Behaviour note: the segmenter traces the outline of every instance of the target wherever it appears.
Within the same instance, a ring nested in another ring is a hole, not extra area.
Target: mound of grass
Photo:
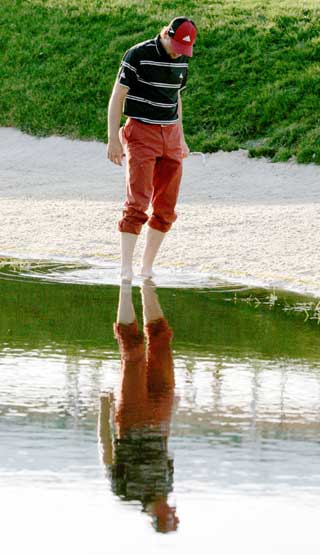
[[[151,0],[2,0],[0,7],[0,125],[17,127],[24,131],[40,135],[54,134],[106,141],[106,108],[122,55],[131,45],[156,35],[164,24],[177,15],[186,14],[196,21],[199,31],[195,54],[190,63],[190,76],[184,98],[184,126],[190,149],[207,152],[247,148],[252,156],[270,156],[274,161],[287,160],[293,156],[300,162],[320,162],[320,0],[306,0],[299,2],[292,0],[183,0],[155,2]]]

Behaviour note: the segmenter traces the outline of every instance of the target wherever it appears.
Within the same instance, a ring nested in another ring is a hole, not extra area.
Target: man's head
[[[164,534],[167,533],[173,532],[177,530],[180,522],[178,517],[176,514],[176,507],[169,505],[165,497],[155,500],[147,506],[146,511],[151,517],[151,522],[153,527],[156,531]]]
[[[193,55],[193,44],[195,43],[197,32],[196,24],[188,18],[181,16],[182,17],[177,17],[171,21],[169,25],[162,30],[161,36],[165,48],[168,54],[173,58],[177,58],[183,55],[190,57]]]

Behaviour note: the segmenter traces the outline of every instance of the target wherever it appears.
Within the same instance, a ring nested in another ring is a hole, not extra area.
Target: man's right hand
[[[120,166],[122,166],[122,162],[124,154],[123,147],[119,139],[114,139],[112,140],[110,139],[107,145],[107,158],[114,163]]]

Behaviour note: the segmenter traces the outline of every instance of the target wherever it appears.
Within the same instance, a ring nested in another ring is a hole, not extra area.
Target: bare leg
[[[121,359],[121,365],[120,386],[119,393],[115,408],[115,417],[117,434],[120,437],[124,436],[130,429],[142,425],[146,417],[145,413],[147,405],[147,372],[144,341],[143,334],[139,332],[135,311],[132,300],[132,288],[131,283],[126,282],[121,284],[119,295],[119,301],[117,317],[117,321],[114,327],[115,336],[118,342]]]
[[[143,321],[145,326],[151,322],[163,318],[163,312],[160,305],[154,282],[150,279],[144,279],[141,289],[142,300],[143,310]]]
[[[134,306],[132,300],[132,287],[131,283],[127,282],[122,282],[119,292],[119,299],[117,315],[117,323],[124,324],[128,325],[136,321],[136,316]]]
[[[146,278],[152,278],[153,274],[153,264],[160,247],[165,236],[165,233],[153,228],[148,226],[146,238],[146,243],[143,255],[142,264],[141,275]]]
[[[150,393],[167,393],[163,397],[161,402],[164,421],[169,421],[169,417],[171,409],[174,383],[174,374],[172,353],[170,344],[172,336],[172,331],[164,317],[159,301],[155,286],[152,280],[144,280],[141,290],[143,307],[143,312],[144,330],[147,341],[148,388]]]
[[[133,276],[133,255],[135,246],[137,241],[138,235],[131,233],[121,232],[121,279],[124,280],[131,281]]]
[[[98,421],[98,442],[101,459],[104,465],[108,465],[112,464],[113,458],[112,435],[110,425],[111,410],[114,400],[112,392],[106,392],[101,394],[100,399],[100,407]]]

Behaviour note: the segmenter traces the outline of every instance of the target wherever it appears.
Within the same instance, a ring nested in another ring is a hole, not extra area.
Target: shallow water
[[[199,548],[208,551],[271,554],[319,553],[320,542],[317,531],[320,495],[319,455],[320,373],[319,312],[316,301],[283,293],[223,286],[210,289],[157,289],[158,299],[173,333],[172,349],[175,388],[154,393],[150,402],[140,397],[140,386],[131,398],[123,386],[119,348],[112,329],[117,310],[119,287],[56,282],[47,268],[41,278],[29,272],[6,267],[0,280],[0,436],[2,448],[0,453],[1,515],[3,553],[73,553],[90,555],[123,553],[126,548],[142,553],[190,553]],[[139,323],[142,330],[140,290],[134,287],[133,298]],[[157,361],[165,357],[162,344]],[[161,368],[167,370],[169,363],[167,358]],[[131,365],[128,371],[131,377],[136,367]]]

